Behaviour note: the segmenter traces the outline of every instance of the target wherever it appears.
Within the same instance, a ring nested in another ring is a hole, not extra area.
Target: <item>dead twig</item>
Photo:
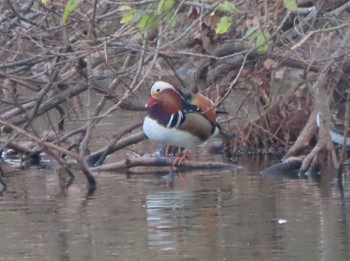
[[[142,131],[123,139],[119,140],[115,145],[111,146],[110,145],[98,151],[94,152],[90,154],[85,157],[84,161],[88,166],[92,166],[96,164],[96,163],[106,151],[108,151],[108,155],[116,151],[131,145],[139,142],[147,138],[145,136],[143,132],[144,131]]]
[[[97,183],[91,173],[90,173],[81,157],[77,154],[64,148],[51,143],[46,142],[41,140],[41,139],[30,134],[14,125],[2,120],[0,120],[0,124],[1,124],[8,127],[13,129],[15,132],[31,140],[41,146],[45,147],[50,155],[52,156],[54,155],[53,151],[56,151],[69,156],[77,161],[78,164],[81,171],[82,171],[88,182],[89,188],[92,189],[96,188]],[[72,173],[68,168],[66,164],[63,160],[58,159],[57,155],[56,157],[54,157],[67,171],[67,172],[71,178]]]
[[[98,166],[102,165],[107,156],[113,151],[113,147],[125,134],[129,133],[142,125],[142,121],[131,126],[125,130],[119,133],[114,137],[112,141],[105,150],[95,164],[97,166]]]

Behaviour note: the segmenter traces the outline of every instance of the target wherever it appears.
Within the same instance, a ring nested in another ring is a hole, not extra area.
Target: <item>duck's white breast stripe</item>
[[[174,114],[171,114],[170,118],[166,126],[166,128],[171,128],[172,126],[172,122],[174,118]]]
[[[180,125],[184,116],[181,110],[180,112],[179,110],[178,115],[178,116],[176,124],[176,127],[177,129]]]
[[[178,111],[177,113],[173,114],[171,114],[170,118],[166,126],[164,127],[169,128],[178,128],[183,121],[185,117],[182,111]]]

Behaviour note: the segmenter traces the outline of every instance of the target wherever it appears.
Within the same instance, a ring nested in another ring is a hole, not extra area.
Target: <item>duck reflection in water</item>
[[[174,171],[172,168],[169,173],[165,175],[162,175],[161,179],[165,181],[165,185],[167,188],[174,189],[177,187],[188,187],[189,185],[189,181],[188,176],[184,173],[178,171]]]
[[[218,194],[214,191],[203,190],[198,185],[198,180],[195,175],[187,175],[183,173],[170,173],[161,177],[173,185],[172,189],[162,189],[146,196],[145,207],[147,219],[148,234],[148,245],[149,249],[155,252],[160,261],[176,256],[174,260],[180,259],[193,260],[189,257],[195,253],[195,257],[201,256],[200,260],[215,260],[211,254],[211,250],[212,240],[217,236],[213,231],[217,230],[219,208],[215,207],[218,201]],[[203,248],[209,250],[203,252]],[[198,235],[203,235],[203,237],[198,237]]]
[[[148,229],[148,242],[150,249],[155,250],[159,256],[166,255],[179,255],[182,248],[181,244],[185,232],[191,229],[191,225],[186,222],[186,218],[189,214],[188,213],[193,207],[193,192],[177,191],[170,191],[157,192],[156,194],[147,195],[146,202],[147,219]]]

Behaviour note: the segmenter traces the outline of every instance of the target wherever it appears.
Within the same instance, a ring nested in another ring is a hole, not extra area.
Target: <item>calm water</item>
[[[240,162],[245,168],[233,171],[219,172],[206,171],[179,173],[173,180],[159,173],[143,175],[127,175],[119,173],[101,173],[97,175],[98,188],[93,196],[87,196],[83,178],[79,174],[75,183],[67,189],[63,186],[62,175],[50,167],[44,168],[33,168],[29,171],[23,172],[7,173],[6,179],[10,189],[0,197],[0,260],[192,260],[350,260],[350,184],[345,184],[343,198],[336,184],[330,180],[274,179],[263,177],[258,173],[264,164],[252,159]]]

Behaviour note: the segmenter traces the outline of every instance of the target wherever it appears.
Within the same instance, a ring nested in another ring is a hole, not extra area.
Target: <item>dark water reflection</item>
[[[0,198],[0,260],[211,260],[350,260],[350,184],[344,183],[344,197],[342,198],[336,184],[329,179],[316,180],[282,179],[273,179],[260,176],[259,172],[263,164],[251,159],[242,163],[243,169],[235,171],[221,172],[200,172],[180,173],[174,180],[174,184],[169,187],[169,180],[159,175],[132,175],[128,177],[123,174],[102,173],[96,176],[99,186],[94,195],[87,197],[83,178],[79,176],[77,180],[68,190],[61,186],[61,176],[50,168],[34,168],[27,172],[7,173],[6,178],[10,190]]]

